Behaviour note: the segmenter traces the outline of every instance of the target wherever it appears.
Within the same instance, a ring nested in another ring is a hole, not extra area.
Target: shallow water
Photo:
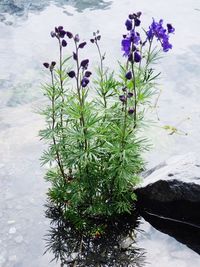
[[[91,33],[97,29],[101,31],[103,39],[102,44],[107,52],[107,56],[110,60],[107,64],[111,66],[116,64],[116,59],[121,58],[120,43],[121,35],[124,31],[123,24],[128,12],[138,10],[143,11],[144,24],[149,24],[151,17],[162,18],[175,24],[176,32],[173,38],[174,49],[163,58],[160,65],[162,76],[160,88],[162,92],[158,102],[157,111],[159,119],[157,125],[151,128],[148,133],[154,145],[154,149],[145,156],[151,166],[174,154],[182,154],[189,151],[200,152],[200,137],[199,133],[200,123],[200,67],[200,36],[199,32],[200,16],[200,3],[195,0],[171,0],[167,1],[159,0],[143,0],[85,1],[33,1],[15,0],[11,1],[1,0],[0,5],[0,140],[0,186],[1,190],[0,199],[0,267],[31,267],[60,266],[55,263],[48,264],[53,255],[42,256],[45,244],[43,237],[49,226],[49,222],[44,216],[45,193],[48,186],[42,179],[44,171],[40,167],[39,159],[43,148],[37,136],[38,130],[42,128],[44,123],[41,117],[32,111],[45,104],[41,93],[40,84],[46,73],[42,66],[42,62],[55,59],[57,55],[57,47],[54,41],[49,37],[49,33],[55,25],[63,25],[74,32],[79,32],[83,38],[87,39],[91,38]],[[146,250],[146,266],[155,266],[171,267],[176,266],[187,267],[200,265],[200,258],[198,254],[168,235],[157,230],[148,223],[143,220],[139,227],[144,231],[137,236],[137,246]],[[161,127],[167,125],[176,126],[179,132],[171,135]],[[91,48],[90,52],[91,58],[96,57],[95,50]]]

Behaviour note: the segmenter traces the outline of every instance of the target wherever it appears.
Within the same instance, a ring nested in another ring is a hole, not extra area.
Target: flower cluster
[[[149,28],[149,29],[147,32],[147,37],[151,42],[155,36],[160,42],[164,52],[166,52],[170,49],[172,49],[172,45],[169,42],[169,34],[174,33],[175,31],[175,30],[171,24],[167,24],[167,28],[166,30],[163,26],[163,22],[162,18],[159,22],[156,22],[153,18],[153,21]]]
[[[125,25],[127,29],[128,33],[129,34],[123,35],[122,45],[122,49],[124,53],[124,56],[127,56],[129,61],[133,61],[137,63],[141,61],[141,56],[138,48],[138,44],[139,46],[141,42],[140,34],[136,31],[136,27],[140,26],[141,21],[140,20],[141,12],[137,12],[137,13],[130,14],[128,19],[126,20]]]
[[[74,35],[71,32],[67,31],[64,30],[63,26],[59,26],[54,28],[56,29],[50,33],[52,38],[56,37],[58,39],[60,46],[60,48],[68,46],[67,45],[67,41],[63,38],[68,37],[69,39],[73,39],[73,40],[75,44],[76,51],[74,52],[73,53],[73,58],[77,63],[78,66],[79,64],[79,57],[78,55],[79,49],[83,49],[86,45],[88,43],[84,42],[79,43],[80,41],[79,35],[78,34]],[[88,85],[89,81],[89,77],[90,77],[92,73],[89,71],[87,71],[89,60],[87,59],[85,59],[81,61],[80,66],[77,67],[77,73],[73,70],[72,70],[67,73],[70,78],[74,78],[74,76],[77,80],[80,74],[80,70],[82,69],[82,73],[81,84],[82,87],[86,87]],[[43,63],[44,67],[49,68],[51,69],[52,71],[55,65],[56,64]]]

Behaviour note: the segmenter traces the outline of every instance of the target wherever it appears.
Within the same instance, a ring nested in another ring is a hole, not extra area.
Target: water
[[[121,58],[120,43],[121,35],[124,31],[123,23],[129,11],[143,11],[144,24],[148,24],[151,17],[159,18],[163,17],[166,21],[172,22],[176,28],[176,34],[173,38],[174,49],[162,59],[160,66],[162,73],[161,87],[162,91],[157,108],[159,120],[157,124],[149,130],[148,134],[154,144],[154,149],[145,156],[151,166],[172,155],[191,151],[200,152],[200,138],[199,134],[200,120],[199,92],[200,76],[200,36],[199,32],[200,16],[200,3],[195,0],[171,0],[167,1],[157,0],[146,0],[136,1],[132,0],[96,1],[63,1],[27,1],[17,0],[9,1],[1,0],[0,5],[0,119],[0,186],[1,190],[0,199],[0,267],[34,267],[59,266],[59,262],[49,264],[52,254],[41,255],[45,249],[45,243],[43,237],[49,228],[49,220],[44,217],[45,192],[48,186],[42,179],[44,171],[40,167],[39,161],[43,148],[36,133],[44,126],[43,118],[32,112],[45,104],[41,93],[40,84],[43,78],[47,78],[42,66],[42,62],[56,59],[58,50],[55,42],[49,36],[49,32],[57,25],[63,25],[74,32],[79,32],[83,38],[89,39],[93,31],[97,29],[101,31],[103,39],[102,44],[107,52],[107,64],[111,66],[116,65],[116,59]],[[160,232],[143,219],[138,226],[140,230],[137,235],[137,247],[146,250],[144,266],[155,266],[171,267],[176,266],[187,267],[200,265],[200,257],[196,252],[183,244],[188,244],[169,231]],[[179,134],[170,134],[161,127],[168,125],[177,127]],[[96,53],[91,46],[90,54],[91,58],[96,58]]]

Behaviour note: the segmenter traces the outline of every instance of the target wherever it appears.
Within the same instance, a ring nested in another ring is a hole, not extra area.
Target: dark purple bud
[[[83,43],[80,43],[78,47],[80,48],[84,48],[84,46],[88,43],[85,42],[81,42]]]
[[[70,78],[74,78],[75,76],[75,72],[73,71],[71,71],[67,73]]]
[[[124,39],[128,36],[124,34],[123,37]]]
[[[64,30],[60,30],[62,31],[59,31],[59,36],[60,38],[64,38],[64,37],[66,33]]]
[[[54,38],[56,35],[57,34],[53,31],[50,32],[52,33],[50,33],[52,38]]]
[[[82,87],[86,87],[88,85],[89,81],[89,79],[85,77],[84,77],[81,82]]]
[[[58,29],[58,31],[62,31],[63,30],[63,26],[59,26]]]
[[[97,38],[97,40],[101,40],[101,35],[98,35]]]
[[[66,34],[69,39],[70,39],[74,36],[73,35],[72,33],[67,31]]]
[[[55,27],[55,32],[58,33],[58,29],[59,28]]]
[[[141,61],[141,56],[136,50],[134,53],[134,61],[137,63]]]
[[[128,99],[129,98],[133,97],[133,93],[129,92],[127,95]]]
[[[86,59],[81,62],[81,67],[85,69],[88,67],[89,61],[90,60]]]
[[[130,71],[126,73],[126,76],[125,74],[126,79],[131,80],[132,78],[132,72]]]
[[[76,60],[77,60],[77,55],[74,51],[73,53],[73,59]]]
[[[140,26],[141,21],[137,18],[135,20],[135,26],[137,26],[135,27]]]
[[[120,95],[119,97],[120,101],[125,102],[126,100],[126,96],[124,95]]]
[[[76,34],[74,38],[75,42],[79,42],[80,39],[78,34]]]
[[[145,46],[147,42],[147,40],[145,40],[142,44],[142,46]]]
[[[121,89],[123,90],[121,91],[126,92],[127,91],[127,87],[125,87]]]
[[[84,76],[89,78],[92,74],[92,72],[88,71],[86,71]]]
[[[131,107],[128,111],[128,112],[131,116],[133,114],[135,110],[132,108]]]
[[[141,13],[140,11],[136,13],[136,14],[139,19],[142,14],[142,11]]]
[[[90,42],[93,43],[94,43],[95,40],[94,39],[90,39]]]
[[[67,46],[67,44],[66,40],[63,39],[62,42],[62,46],[65,47]]]
[[[54,60],[52,63],[51,61],[50,70],[51,71],[53,71],[54,67],[55,67],[56,63]]]
[[[175,27],[174,29],[173,27],[171,24],[167,24],[168,33],[173,33],[175,31]]]
[[[134,19],[134,15],[132,14],[130,14],[129,17],[130,20],[133,20]]]
[[[43,63],[43,65],[45,68],[49,68],[49,63],[45,63],[47,62]]]
[[[128,31],[132,30],[132,21],[128,19],[127,19],[125,23],[125,25]]]

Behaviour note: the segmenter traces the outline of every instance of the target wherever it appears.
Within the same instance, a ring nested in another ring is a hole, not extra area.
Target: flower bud
[[[62,42],[62,46],[65,47],[67,46],[67,44],[66,40],[63,39]]]
[[[70,78],[74,78],[75,76],[75,72],[73,71],[71,71],[67,73]]]
[[[86,71],[84,76],[89,78],[92,74],[92,72],[88,71]]]
[[[123,104],[126,100],[126,96],[124,95],[120,95],[119,98],[121,102],[122,100]]]
[[[81,62],[81,66],[82,68],[87,69],[89,62],[89,61],[90,60],[86,59]]]
[[[76,60],[78,59],[76,58],[78,58],[76,53],[74,51],[73,53],[73,59]]]
[[[52,32],[50,33],[52,38],[56,37],[56,33],[54,31],[50,31]]]
[[[137,63],[141,61],[141,55],[136,51],[135,50],[134,57],[134,61]]]
[[[132,30],[132,21],[128,19],[127,19],[125,23],[125,25],[128,31]]]
[[[69,39],[70,39],[74,36],[73,35],[72,33],[67,31],[66,34]]]
[[[59,31],[59,36],[60,38],[64,38],[64,37],[66,33],[64,30],[60,30],[62,31]]]
[[[134,112],[135,111],[134,108],[130,108],[128,111],[129,115],[132,115]]]
[[[86,87],[88,85],[89,81],[89,79],[85,77],[84,77],[81,82],[82,87]]]
[[[135,27],[140,26],[141,21],[137,18],[135,20],[135,26],[137,26]]]
[[[49,68],[49,63],[45,63],[47,62],[43,63],[43,65],[45,68]]]
[[[128,72],[127,72],[125,76],[127,80],[131,80],[132,78],[132,72],[130,71]]]
[[[133,97],[133,93],[129,92],[127,95],[128,99],[129,98]]]
[[[81,42],[83,43],[80,43],[78,47],[80,48],[84,48],[84,46],[88,43],[85,42]]]
[[[79,42],[80,40],[79,35],[77,33],[74,38],[75,42]]]
[[[93,43],[94,43],[95,40],[94,39],[90,39],[90,42]]]

